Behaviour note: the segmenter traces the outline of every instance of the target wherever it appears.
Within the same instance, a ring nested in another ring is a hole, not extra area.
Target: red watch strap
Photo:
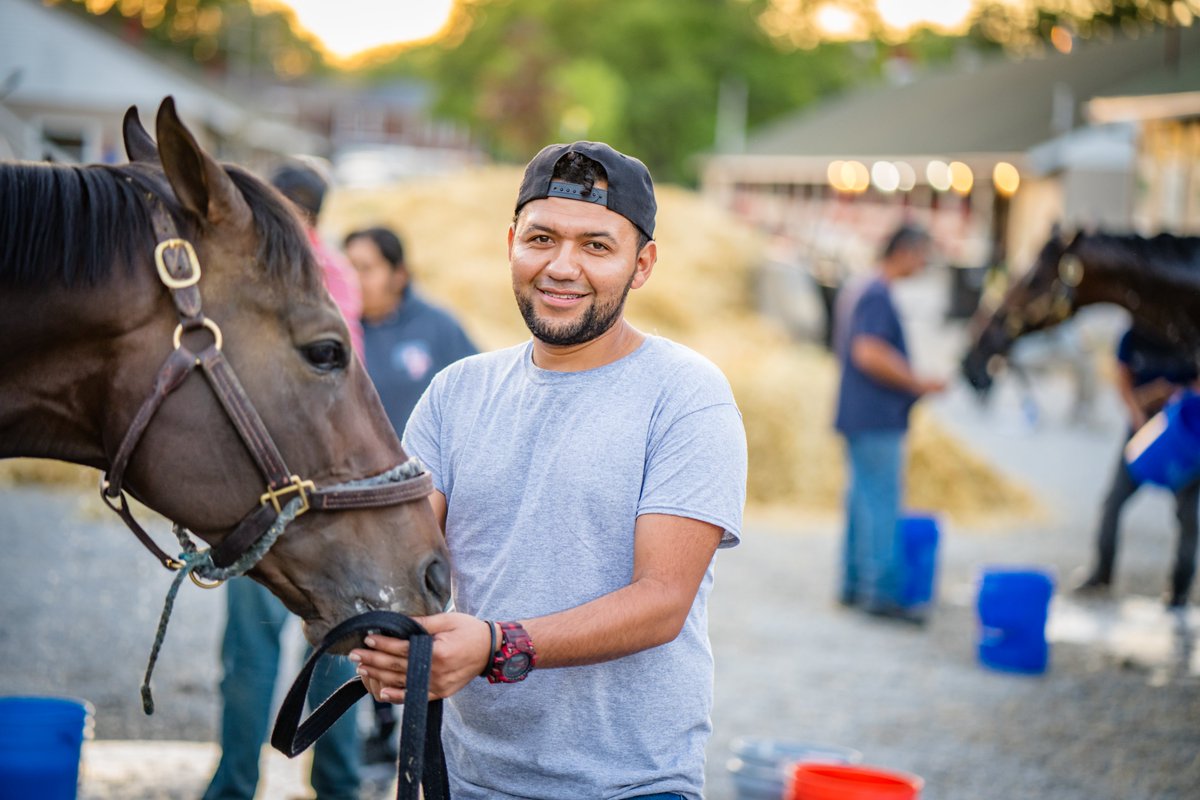
[[[493,653],[492,662],[486,676],[490,683],[512,683],[522,681],[536,665],[537,657],[533,644],[526,630],[517,622],[498,622],[501,635],[499,648]],[[523,662],[522,667],[516,671],[504,669],[510,661]]]

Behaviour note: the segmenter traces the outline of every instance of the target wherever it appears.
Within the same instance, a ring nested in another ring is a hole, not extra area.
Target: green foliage
[[[439,41],[402,52],[363,71],[368,79],[414,78],[430,82],[435,92],[434,115],[466,124],[494,157],[522,163],[548,142],[583,138],[602,139],[645,160],[658,179],[686,183],[696,179],[696,155],[715,149],[721,86],[745,89],[745,126],[751,130],[856,83],[877,77],[894,47],[880,43],[822,43],[805,50],[796,43],[815,43],[820,37],[803,27],[815,6],[790,0],[460,0],[451,34]],[[299,78],[332,71],[312,44],[294,33],[289,13],[255,13],[250,0],[49,0],[95,15],[129,40],[153,42],[219,72],[246,78]],[[1042,46],[1053,32],[1089,36],[1165,23],[1182,12],[1166,0],[1039,0],[1026,6],[991,0],[965,39],[919,31],[898,48],[918,65],[948,60],[962,47],[1030,49]],[[874,0],[853,0],[860,13],[873,14]]]
[[[234,74],[242,78],[292,79],[332,71],[314,45],[294,32],[292,15],[279,11],[256,12],[249,0],[50,0],[81,14],[86,14],[124,39],[140,46],[149,45],[165,55],[171,55],[194,62],[213,72]]]
[[[765,12],[781,7],[779,0],[460,0],[463,11],[458,29],[446,40],[409,52],[376,70],[377,75],[407,74],[431,81],[437,93],[435,113],[467,124],[495,157],[520,162],[550,141],[596,137],[642,157],[660,179],[689,182],[695,179],[695,155],[715,149],[719,90],[723,82],[746,88],[746,126],[752,129],[853,84],[876,77],[894,48],[881,43],[825,44],[799,50],[788,36],[768,36],[762,23]],[[900,47],[917,65],[948,61],[963,47],[988,50],[1042,46],[1056,23],[1082,35],[1103,35],[1116,29],[1164,22],[1172,3],[1161,0],[1039,0],[1024,10],[996,0],[965,39],[918,31]]]
[[[765,0],[476,0],[466,6],[461,31],[445,40],[410,52],[374,71],[378,77],[412,73],[430,80],[437,89],[436,114],[468,124],[497,158],[522,162],[550,141],[579,138],[603,139],[644,159],[659,178],[681,182],[695,179],[694,155],[714,148],[719,88],[723,82],[735,82],[747,87],[747,124],[754,127],[877,71],[876,50],[829,44],[810,51],[783,48],[765,35],[756,20]]]
[[[1012,51],[1025,51],[1043,48],[1057,28],[1073,36],[1107,38],[1120,34],[1134,35],[1157,26],[1174,24],[1189,25],[1200,10],[1200,5],[1194,0],[1038,0],[1025,6],[1014,6],[1001,0],[990,0],[983,4],[969,35],[972,40],[1001,45]]]

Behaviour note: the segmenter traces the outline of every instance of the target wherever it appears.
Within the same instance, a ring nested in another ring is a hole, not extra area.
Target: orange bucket
[[[799,763],[793,769],[786,800],[917,800],[925,782],[917,776],[856,765],[837,764]]]

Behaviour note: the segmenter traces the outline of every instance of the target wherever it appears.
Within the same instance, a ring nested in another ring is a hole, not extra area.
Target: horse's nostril
[[[424,584],[428,594],[437,601],[439,607],[444,606],[450,597],[450,573],[449,566],[445,560],[437,556],[433,556],[426,565],[424,576]]]

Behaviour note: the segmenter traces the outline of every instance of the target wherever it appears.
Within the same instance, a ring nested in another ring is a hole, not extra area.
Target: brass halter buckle
[[[173,290],[185,289],[197,284],[201,277],[201,270],[197,255],[190,241],[180,238],[171,238],[158,243],[154,251],[155,262],[160,279],[164,285]],[[182,252],[189,266],[189,273],[183,277],[176,277],[171,274],[166,265],[165,254],[167,250],[178,250]]]
[[[282,505],[279,498],[296,491],[303,503],[296,513],[297,517],[310,509],[309,492],[315,492],[315,483],[310,480],[302,480],[298,475],[292,474],[289,479],[291,484],[274,490],[269,488],[260,498],[260,504],[265,505],[269,502],[274,506],[276,513],[282,513]]]

